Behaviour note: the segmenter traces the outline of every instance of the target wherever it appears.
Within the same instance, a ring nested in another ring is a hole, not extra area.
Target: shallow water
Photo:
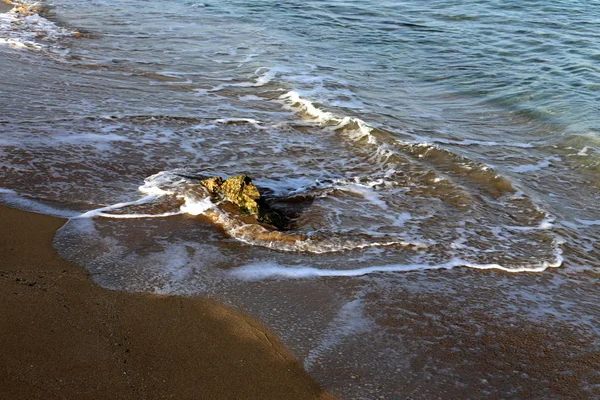
[[[124,290],[211,296],[258,317],[278,333],[322,385],[346,398],[422,398],[477,395],[542,398],[598,395],[598,269],[600,265],[600,151],[598,41],[600,5],[594,2],[504,3],[488,0],[466,5],[449,0],[425,7],[417,2],[254,2],[126,1],[53,0],[39,12],[0,14],[3,116],[0,120],[0,199],[7,204],[70,218],[54,241],[63,256],[85,267],[102,286]],[[281,240],[265,239],[263,226],[249,225],[198,190],[196,176],[230,176],[248,173],[263,192],[282,201],[303,196],[313,199]],[[517,353],[525,342],[530,352]]]

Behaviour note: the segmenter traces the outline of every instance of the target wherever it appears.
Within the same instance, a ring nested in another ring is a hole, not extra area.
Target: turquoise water
[[[526,119],[536,118],[568,127],[572,133],[598,130],[597,111],[600,46],[598,42],[598,5],[593,2],[509,2],[487,1],[468,2],[444,1],[425,6],[420,2],[376,2],[368,1],[346,2],[232,2],[225,5],[207,3],[207,15],[226,14],[236,22],[262,28],[285,44],[273,42],[266,52],[276,61],[297,72],[310,67],[329,67],[332,81],[350,85],[359,98],[364,100],[380,114],[386,109],[394,110],[395,117],[409,117],[402,111],[418,107],[411,92],[423,93],[439,99],[440,95],[458,97],[472,106],[485,105],[498,106],[509,112],[522,113]],[[444,102],[424,98],[427,108],[444,107]]]
[[[327,1],[160,1],[52,0],[32,15],[0,14],[0,96],[4,112],[0,120],[0,198],[5,204],[71,218],[56,236],[55,246],[64,257],[86,267],[99,284],[115,289],[214,297],[261,319],[276,332],[324,386],[345,398],[467,397],[592,397],[598,394],[597,375],[576,354],[598,354],[598,282],[600,227],[600,2],[505,2]],[[263,226],[247,224],[198,191],[193,176],[229,175],[249,173],[259,188],[277,203],[305,197],[312,200],[281,240],[265,239]],[[496,364],[482,363],[495,343],[505,343],[520,335],[535,339],[524,354],[507,345],[492,357],[504,360]],[[541,361],[536,358],[546,345],[558,349]],[[547,382],[563,376],[573,377],[568,386]],[[522,363],[541,366],[531,370]]]

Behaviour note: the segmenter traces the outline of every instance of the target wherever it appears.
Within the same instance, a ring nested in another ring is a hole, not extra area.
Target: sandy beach
[[[600,2],[442,1],[429,8],[418,1],[181,1],[0,0],[0,330],[0,399],[284,399],[303,398],[380,399],[600,399],[600,119],[598,111],[600,44]]]
[[[0,207],[0,255],[0,300],[3,310],[0,316],[0,399],[96,399],[100,398],[131,399],[193,398],[212,399],[270,398],[289,399],[331,398],[310,378],[299,363],[280,343],[276,337],[255,321],[212,301],[178,297],[116,292],[103,289],[92,283],[84,270],[61,259],[52,248],[53,233],[65,222],[57,218]]]

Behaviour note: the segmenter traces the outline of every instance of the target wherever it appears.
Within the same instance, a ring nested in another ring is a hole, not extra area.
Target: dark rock
[[[259,190],[252,182],[251,178],[245,175],[239,175],[224,180],[220,177],[216,177],[205,179],[200,182],[212,196],[223,198],[237,206],[241,212],[253,216],[258,222],[270,225],[279,230],[285,230],[290,220],[272,208],[264,198],[260,194]]]

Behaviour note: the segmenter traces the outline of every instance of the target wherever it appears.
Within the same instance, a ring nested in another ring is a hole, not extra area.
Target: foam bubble
[[[0,194],[15,194],[17,193],[13,190],[4,188],[0,188]]]
[[[241,101],[247,102],[245,101],[263,101],[264,99],[255,95],[244,95],[246,96],[241,96],[237,98]]]
[[[274,78],[280,74],[280,73],[288,71],[288,69],[283,67],[273,67],[271,68],[261,67],[254,72],[257,77],[254,82],[245,81],[237,82],[228,82],[220,84],[212,88],[205,91],[201,90],[196,91],[200,94],[204,94],[206,92],[218,92],[224,89],[231,87],[243,87],[241,88],[259,87],[264,86],[271,82]],[[246,59],[242,61],[242,65],[243,64],[253,59],[255,55],[249,55]],[[260,74],[263,70],[265,73]]]
[[[261,125],[264,124],[260,121],[254,119],[248,118],[223,118],[214,120],[215,125],[216,124],[229,124],[244,123],[252,125],[257,128],[259,129],[263,129],[265,128]]]
[[[404,212],[400,213],[400,214],[388,217],[393,221],[394,225],[398,227],[404,227],[407,221],[411,220],[413,217],[410,213],[406,212]]]
[[[585,146],[576,154],[579,156],[588,156],[589,146]]]
[[[144,183],[137,189],[141,192],[150,196],[174,195],[179,191],[182,185],[186,182],[185,178],[178,176],[174,173],[169,171],[163,171],[145,178]]]
[[[524,231],[547,230],[551,230],[554,226],[555,218],[549,215],[545,211],[539,210],[546,215],[544,219],[542,219],[538,225],[534,226],[525,226],[505,225],[504,228],[511,230]]]
[[[186,196],[185,199],[185,204],[181,206],[181,212],[191,215],[195,216],[205,214],[208,210],[212,209],[217,206],[207,197],[199,200],[190,198]]]

